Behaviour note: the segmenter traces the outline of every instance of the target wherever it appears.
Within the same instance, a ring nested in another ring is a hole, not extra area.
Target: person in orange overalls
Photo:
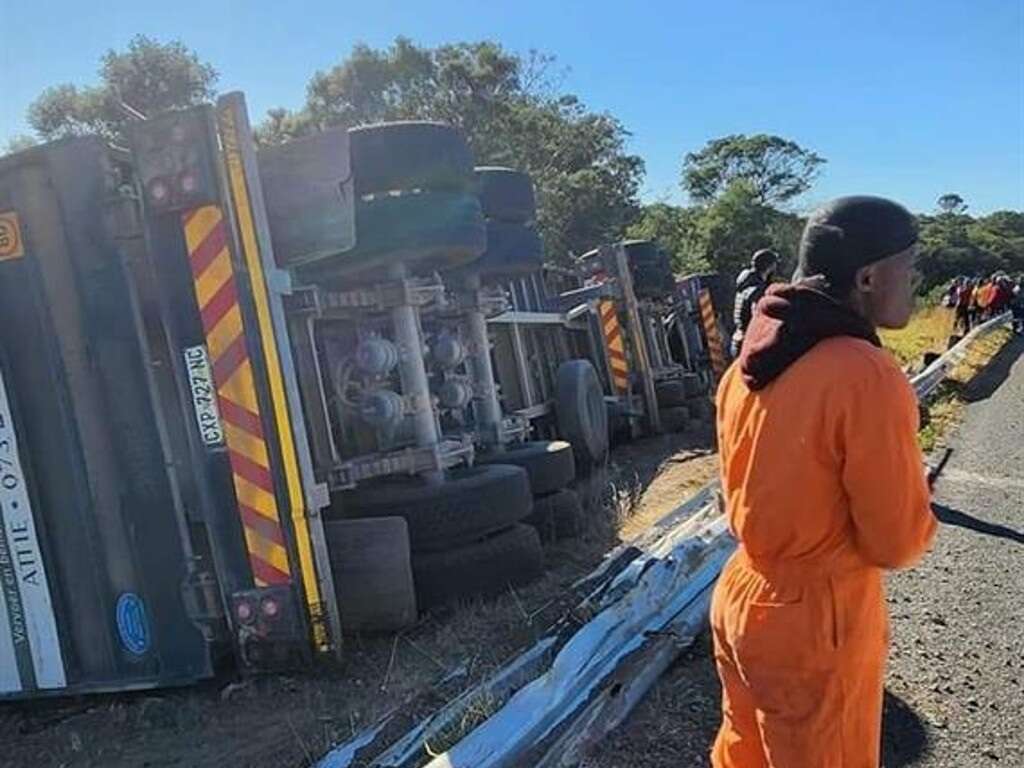
[[[918,411],[915,394],[895,360],[882,348],[875,328],[903,328],[911,317],[916,280],[917,231],[913,217],[897,203],[871,196],[836,199],[812,215],[802,235],[797,283],[771,288],[760,302],[736,363],[725,373],[717,395],[721,478],[730,526],[740,545],[716,584],[711,613],[715,659],[722,685],[722,724],[711,753],[714,768],[878,768],[888,624],[883,581],[885,570],[911,566],[930,546],[936,527],[917,439]]]

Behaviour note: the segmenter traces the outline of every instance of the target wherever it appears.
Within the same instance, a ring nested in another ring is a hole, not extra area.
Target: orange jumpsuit
[[[723,722],[711,754],[714,768],[878,768],[884,669],[888,646],[888,624],[883,585],[883,570],[912,565],[930,546],[936,527],[916,435],[918,428],[917,398],[890,354],[860,339],[837,337],[820,342],[763,389],[753,392],[745,385],[736,364],[726,373],[718,392],[719,436],[723,487],[731,528],[741,546],[725,567],[714,592],[711,616],[716,661],[723,687]]]

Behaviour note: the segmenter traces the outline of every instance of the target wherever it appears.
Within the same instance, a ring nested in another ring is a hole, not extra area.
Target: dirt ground
[[[532,642],[578,601],[570,586],[593,569],[605,553],[621,541],[641,533],[715,474],[716,461],[710,428],[703,433],[659,436],[617,447],[606,470],[582,488],[593,501],[588,528],[579,539],[548,546],[546,576],[530,587],[421,619],[417,626],[396,635],[346,637],[343,660],[299,673],[240,680],[229,674],[192,688],[0,705],[0,766],[112,766],[221,766],[292,768],[311,765],[334,744],[347,739],[398,705],[406,704],[413,715],[426,714],[477,681]],[[718,681],[708,656],[709,642],[706,634],[678,661],[631,718],[586,765],[590,768],[702,765],[718,723]],[[886,701],[889,758],[920,724],[901,698],[889,696]],[[939,397],[936,426],[951,429],[964,409],[959,395],[969,375]],[[977,356],[986,360],[1003,344],[1004,337],[987,343]],[[982,360],[972,360],[972,375]]]
[[[639,532],[680,503],[715,473],[715,459],[709,430],[644,439],[618,447],[612,454],[607,469],[584,488],[593,500],[588,528],[579,539],[550,545],[546,551],[547,573],[539,582],[491,601],[463,605],[448,612],[424,617],[415,627],[393,636],[347,636],[342,661],[295,674],[240,680],[228,674],[197,687],[0,705],[0,766],[81,767],[233,766],[259,768],[295,768],[312,764],[337,742],[345,740],[399,704],[408,704],[413,712],[426,714],[534,641],[578,601],[569,586],[592,570],[608,550]]]

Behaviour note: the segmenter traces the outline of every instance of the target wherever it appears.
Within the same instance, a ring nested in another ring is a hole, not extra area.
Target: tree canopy
[[[761,205],[780,205],[809,190],[825,159],[793,142],[775,135],[759,134],[753,135],[735,134],[711,140],[699,151],[687,154],[684,159],[681,184],[694,201],[706,203],[724,194],[737,181],[745,182],[754,199]]]
[[[538,222],[550,260],[558,260],[620,236],[639,211],[638,193],[644,170],[642,159],[625,151],[628,133],[616,117],[591,111],[575,96],[559,89],[553,57],[532,53],[525,57],[508,52],[494,42],[458,43],[431,48],[420,47],[403,37],[384,50],[357,44],[348,57],[328,71],[315,73],[308,85],[305,105],[300,111],[272,110],[257,131],[260,143],[273,144],[335,125],[352,126],[385,120],[432,119],[448,122],[464,131],[479,165],[505,165],[528,172],[535,183],[539,207]]]
[[[125,125],[136,118],[133,112],[149,115],[172,109],[185,107],[212,100],[218,75],[212,66],[201,61],[196,53],[177,40],[163,44],[142,34],[131,39],[125,51],[109,50],[101,59],[98,85],[82,86],[66,83],[49,87],[30,105],[27,120],[41,139],[48,140],[89,133],[98,134],[112,140],[120,140]]]
[[[773,248],[781,257],[780,274],[788,274],[794,267],[803,220],[798,216],[762,203],[750,185],[743,181],[733,181],[718,198],[704,206],[680,207],[659,203],[645,207],[638,220],[629,230],[629,236],[657,240],[672,256],[675,270],[686,273],[714,270],[733,277],[749,264],[751,255],[760,248]]]
[[[949,211],[934,215],[919,216],[920,237],[924,252],[921,262],[925,290],[939,285],[958,275],[983,276],[1001,270],[1013,275],[1024,273],[1024,212],[1006,210],[975,218],[965,213],[966,205],[960,205],[959,212]]]
[[[937,206],[941,212],[948,214],[961,213],[965,212],[968,206],[960,195],[955,193],[946,193],[939,197],[937,201]]]
[[[359,44],[333,68],[314,74],[308,84],[305,103],[300,110],[272,109],[257,130],[257,140],[265,145],[279,143],[330,127],[404,119],[435,119],[455,125],[465,132],[480,165],[505,165],[529,172],[538,191],[539,224],[551,261],[627,236],[657,240],[671,255],[678,272],[714,270],[732,275],[747,264],[753,250],[771,246],[783,255],[782,274],[794,266],[802,220],[784,208],[812,186],[826,159],[788,139],[770,134],[736,134],[716,138],[684,157],[681,184],[693,203],[688,207],[657,203],[641,206],[638,199],[644,161],[627,151],[628,131],[614,116],[590,110],[574,95],[564,91],[554,57],[533,52],[519,56],[490,41],[453,43],[429,48],[398,37],[392,45],[381,49]],[[59,84],[45,90],[30,107],[28,120],[37,135],[13,137],[6,148],[9,153],[43,140],[91,132],[119,142],[125,125],[139,114],[148,115],[213,100],[218,74],[180,41],[161,42],[139,34],[121,51],[109,50],[101,59],[96,85]],[[961,194],[949,191],[936,199],[936,213],[919,216],[926,289],[959,274],[979,275],[995,271],[1024,272],[1024,212],[1006,210],[974,218]]]

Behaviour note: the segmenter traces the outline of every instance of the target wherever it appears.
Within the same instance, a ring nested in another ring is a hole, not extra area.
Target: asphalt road
[[[968,389],[965,420],[949,441],[954,451],[936,488],[935,510],[942,522],[933,551],[914,569],[892,575],[889,580],[892,644],[887,685],[883,754],[885,767],[968,768],[995,766],[1024,767],[1024,340],[1018,338],[1006,346]],[[718,723],[719,690],[705,637],[666,674],[626,724],[604,744],[601,753],[587,763],[588,768],[676,768],[707,765],[707,754]]]
[[[891,741],[889,766],[907,765],[947,768],[993,765],[1024,766],[1024,340],[1018,338],[1005,347],[968,389],[966,419],[950,443],[954,452],[937,486],[935,510],[942,524],[933,552],[917,568],[892,576],[890,591],[893,645],[890,659],[889,690],[899,704],[895,735],[902,737]]]

